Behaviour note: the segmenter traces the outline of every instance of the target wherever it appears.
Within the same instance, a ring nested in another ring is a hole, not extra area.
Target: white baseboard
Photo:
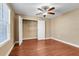
[[[50,37],[46,38],[44,39],[50,39]]]
[[[79,45],[74,44],[64,41],[54,37],[51,37],[51,39],[64,43],[75,47],[78,48],[79,48]]]
[[[36,37],[34,38],[24,38],[23,40],[35,39],[38,39]]]
[[[5,56],[9,56],[9,55],[11,52],[15,44],[9,49],[9,50]]]
[[[41,39],[37,39],[40,40],[47,40],[51,38],[39,38]]]
[[[15,41],[15,44],[19,43],[19,41]]]
[[[37,38],[24,38],[23,40],[35,39],[39,39]],[[49,38],[42,38],[39,40],[47,39],[51,39]]]

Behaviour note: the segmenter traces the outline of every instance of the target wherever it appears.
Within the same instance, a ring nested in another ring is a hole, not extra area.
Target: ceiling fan
[[[56,14],[52,11],[56,8],[55,7],[43,6],[41,8],[37,8],[37,10],[41,11],[35,15],[43,15],[44,19],[48,14],[54,15]]]

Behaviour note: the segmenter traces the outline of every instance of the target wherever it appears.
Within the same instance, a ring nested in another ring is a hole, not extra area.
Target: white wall
[[[37,31],[38,35],[38,40],[46,39],[45,38],[45,21],[43,20],[38,20],[38,33]]]

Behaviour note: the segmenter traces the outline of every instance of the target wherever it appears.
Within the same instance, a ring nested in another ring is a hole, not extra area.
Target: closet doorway
[[[24,40],[35,39],[37,39],[37,21],[33,20],[28,20],[24,19],[23,22],[23,36]]]

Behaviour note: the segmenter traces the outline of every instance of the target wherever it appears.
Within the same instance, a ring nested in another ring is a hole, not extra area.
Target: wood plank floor
[[[16,44],[10,54],[10,56],[79,56],[79,48],[74,47],[60,42],[56,41],[52,39],[44,40],[38,40],[35,39],[31,40],[25,40],[21,46],[18,46],[18,44]]]

